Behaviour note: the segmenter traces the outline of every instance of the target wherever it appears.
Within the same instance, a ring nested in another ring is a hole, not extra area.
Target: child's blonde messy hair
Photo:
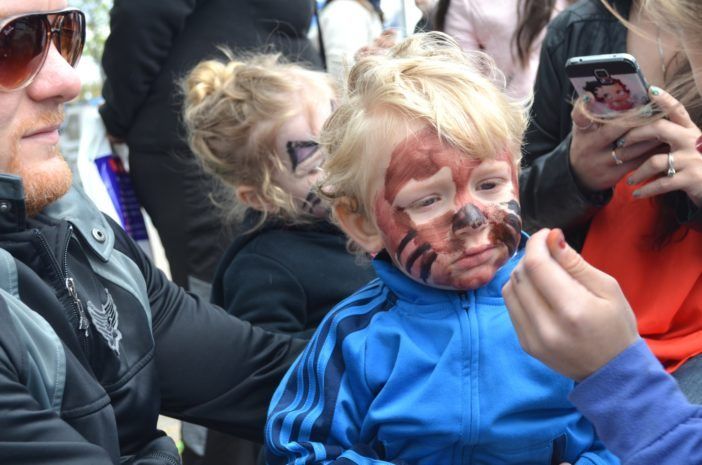
[[[235,59],[231,52],[224,50],[228,62],[213,60],[203,61],[190,72],[182,83],[185,100],[183,116],[191,149],[197,155],[206,171],[214,174],[228,191],[225,198],[232,199],[235,188],[241,185],[256,186],[260,203],[274,206],[270,211],[264,211],[258,227],[265,222],[267,215],[272,214],[290,222],[301,221],[303,214],[291,195],[273,182],[272,178],[276,170],[285,168],[276,149],[276,135],[283,124],[291,118],[314,107],[306,104],[321,92],[328,93],[331,101],[335,96],[334,83],[326,74],[306,69],[299,65],[283,62],[279,54],[254,55],[244,59]],[[220,202],[236,220],[241,220],[246,207],[238,202]]]
[[[458,148],[468,156],[480,159],[492,159],[508,150],[517,167],[521,156],[520,147],[526,124],[527,103],[510,100],[504,92],[505,80],[491,59],[481,52],[464,53],[453,39],[442,33],[415,34],[394,47],[385,55],[368,56],[360,60],[350,71],[346,93],[341,104],[322,129],[321,143],[328,157],[324,167],[325,177],[319,188],[322,195],[338,206],[342,203],[349,209],[371,219],[369,183],[379,174],[365,168],[372,158],[391,151],[395,145],[420,128],[429,127],[446,143]]]

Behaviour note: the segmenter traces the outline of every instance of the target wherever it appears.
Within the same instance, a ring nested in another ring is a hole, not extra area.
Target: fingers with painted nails
[[[692,121],[689,114],[683,105],[668,93],[657,87],[651,87],[650,93],[651,100],[666,114],[668,119],[661,119],[648,125],[633,129],[626,136],[625,147],[651,141],[660,141],[670,148],[651,156],[643,163],[627,178],[627,182],[633,185],[650,181],[633,193],[638,198],[651,197],[678,190],[686,192],[691,201],[698,207],[702,206],[702,132]]]
[[[596,371],[639,339],[634,315],[619,286],[615,279],[591,266],[565,242],[561,231],[544,229],[533,235],[527,243],[525,257],[515,269],[510,280],[503,289],[503,295],[521,344],[525,351],[567,377],[580,381]]]
[[[618,141],[626,141],[629,128],[618,125],[614,122],[605,124],[594,122],[588,117],[581,105],[575,105],[571,115],[573,123],[570,153],[570,163],[575,176],[581,185],[590,191],[595,192],[610,189],[629,172],[637,168],[645,159],[644,155],[661,143],[655,140],[645,140],[638,143],[625,144]],[[583,99],[584,107],[589,108],[594,100],[591,94],[587,94]]]

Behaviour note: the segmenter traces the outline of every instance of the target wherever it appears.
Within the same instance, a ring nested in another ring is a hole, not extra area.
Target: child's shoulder
[[[393,305],[389,290],[380,279],[376,278],[335,306],[324,318],[315,332],[315,338],[326,338],[331,335],[338,336],[367,329],[373,319],[378,315],[389,310]]]

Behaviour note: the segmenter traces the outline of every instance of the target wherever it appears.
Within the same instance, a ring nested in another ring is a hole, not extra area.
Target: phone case
[[[649,103],[648,86],[633,55],[618,54],[594,55],[570,58],[566,63],[566,73],[579,96],[583,96],[588,91],[594,96],[595,101],[591,107],[593,113],[603,117],[610,117],[622,112],[636,108]]]

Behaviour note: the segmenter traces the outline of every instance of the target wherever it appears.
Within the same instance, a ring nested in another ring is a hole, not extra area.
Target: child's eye
[[[499,184],[499,180],[486,180],[488,181],[483,181],[478,184],[477,190],[482,191],[495,189]]]
[[[436,203],[440,200],[439,196],[430,196],[421,199],[417,201],[413,202],[409,205],[409,208],[419,209],[428,207]]]

